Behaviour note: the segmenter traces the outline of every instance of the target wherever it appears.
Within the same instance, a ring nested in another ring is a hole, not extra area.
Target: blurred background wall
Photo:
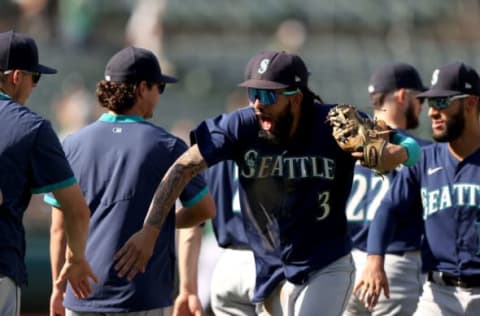
[[[95,102],[95,85],[103,76],[104,66],[112,54],[128,44],[149,48],[157,54],[164,72],[181,78],[179,84],[169,86],[162,96],[152,121],[180,134],[203,119],[245,102],[244,91],[235,87],[243,78],[243,68],[251,56],[264,49],[281,49],[301,54],[312,72],[310,87],[330,103],[351,103],[369,112],[367,84],[370,73],[376,67],[388,61],[401,61],[411,63],[417,67],[427,85],[436,66],[459,59],[480,70],[480,0],[412,0],[394,1],[360,0],[114,0],[0,0],[0,32],[12,29],[32,35],[38,41],[41,61],[60,70],[55,76],[44,76],[27,104],[33,110],[50,119],[61,138],[97,118],[101,111]],[[23,312],[47,311],[50,286],[48,255],[49,210],[41,201],[41,197],[35,196],[25,218],[28,237],[28,259],[30,285],[23,293]],[[417,135],[430,138],[430,128],[424,108],[422,116],[423,125],[416,131]]]

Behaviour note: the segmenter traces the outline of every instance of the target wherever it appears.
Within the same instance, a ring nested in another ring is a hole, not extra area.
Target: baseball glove
[[[340,104],[330,110],[327,116],[327,120],[332,127],[332,134],[340,147],[347,152],[363,152],[363,158],[359,160],[363,166],[373,169],[377,172],[382,174],[386,172],[381,165],[383,150],[389,138],[388,134],[391,132],[384,121],[380,120],[371,121],[368,117],[362,117],[354,106],[347,104]]]

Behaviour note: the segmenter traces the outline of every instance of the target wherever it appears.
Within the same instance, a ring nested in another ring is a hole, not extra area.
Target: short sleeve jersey
[[[278,251],[286,279],[296,284],[302,284],[308,281],[310,273],[326,266],[341,257],[349,253],[351,245],[346,226],[345,206],[350,190],[353,175],[354,161],[351,155],[341,150],[333,138],[331,128],[326,122],[326,116],[332,105],[313,104],[309,125],[302,137],[285,145],[276,144],[259,136],[260,128],[253,107],[246,107],[202,122],[191,134],[199,147],[201,153],[209,166],[223,160],[235,160],[239,167],[239,180],[247,196],[248,204],[242,211],[261,238],[251,246],[255,252],[262,248],[272,252]]]
[[[25,253],[25,234],[22,222],[24,213],[29,203],[32,193],[40,193],[53,191],[70,186],[76,182],[72,172],[59,141],[49,122],[27,108],[13,101],[6,95],[0,93],[0,189],[3,195],[3,202],[0,208],[0,274],[10,277],[18,286],[27,283],[27,275],[24,261]]]
[[[449,152],[448,143],[436,143],[422,149],[421,161],[411,168],[404,168],[392,184],[392,189],[382,202],[382,206],[374,220],[369,238],[369,253],[381,253],[388,241],[382,233],[390,231],[398,218],[416,216],[411,212],[418,212],[417,204],[423,205],[423,217],[425,221],[425,235],[421,244],[423,268],[424,272],[437,270],[455,275],[480,275],[480,170],[479,166],[480,158],[480,149],[460,162]]]
[[[135,232],[141,228],[155,191],[167,170],[173,163],[188,147],[182,140],[137,116],[103,114],[100,119],[65,139],[64,146],[66,154],[91,210],[91,215],[86,255],[100,282],[92,285],[93,293],[85,300],[77,299],[68,286],[64,302],[65,306],[72,310],[83,312],[125,313],[159,308],[173,305],[175,265],[175,215],[173,206],[165,221],[145,273],[140,273],[130,282],[123,278],[119,278],[114,268],[113,256]],[[194,205],[209,192],[202,176],[195,176],[180,194],[180,199],[185,207]],[[55,201],[45,198],[50,204],[55,205]]]
[[[367,241],[370,224],[374,217],[378,209],[383,198],[387,193],[391,185],[399,170],[405,168],[402,164],[394,170],[385,175],[380,176],[370,169],[364,167],[357,163],[355,167],[354,178],[351,192],[347,206],[347,216],[349,231],[352,236],[353,247],[367,252]],[[423,220],[420,210],[414,218],[399,219],[394,231],[392,233],[392,238],[385,253],[401,254],[410,251],[419,250],[421,237],[423,234]],[[408,137],[412,137],[422,147],[430,144],[433,142],[424,140],[414,137],[405,131],[400,129],[395,133]],[[422,208],[419,203],[417,208]]]
[[[241,214],[242,209],[248,209],[248,204],[245,199],[245,193],[238,181],[238,167],[233,161],[229,160],[218,163],[207,169],[206,173],[209,189],[216,203],[217,209],[216,215],[212,220],[213,227],[217,242],[222,247],[243,248],[250,249],[250,242],[256,250],[254,253],[256,268],[256,278],[253,302],[258,302],[262,301],[276,288],[279,283],[285,279],[283,274],[282,265],[279,252],[276,250],[271,251],[257,246],[261,244],[261,238],[255,228],[255,224]]]

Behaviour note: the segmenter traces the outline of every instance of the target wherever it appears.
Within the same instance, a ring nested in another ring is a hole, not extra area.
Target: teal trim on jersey
[[[184,202],[182,200],[182,205],[185,207],[190,207],[198,203],[209,191],[207,185],[203,190],[198,193],[195,197],[188,201]]]
[[[57,208],[61,209],[61,205],[58,202],[52,195],[46,194],[43,199],[45,203]]]
[[[421,149],[417,142],[411,137],[406,136],[399,133],[395,133],[392,138],[392,143],[397,144],[405,148],[407,152],[408,156],[408,159],[402,164],[409,167],[414,165],[415,163],[419,161],[421,154]]]
[[[7,100],[11,100],[11,97],[8,95],[2,92],[0,92],[0,97],[5,99]]]
[[[206,187],[201,191],[192,199],[186,202],[182,203],[184,207],[189,207],[194,205],[200,201],[209,191],[208,192],[208,187]],[[44,198],[44,202],[52,206],[59,208],[61,208],[61,207],[57,200],[51,195],[45,195]]]
[[[68,179],[54,184],[39,188],[32,189],[31,192],[34,194],[51,192],[56,190],[68,187],[76,183],[77,183],[76,177],[72,177]]]
[[[109,113],[105,113],[101,115],[101,116],[98,120],[103,122],[116,123],[132,123],[141,122],[145,121],[145,118],[141,116],[135,115],[120,115]]]

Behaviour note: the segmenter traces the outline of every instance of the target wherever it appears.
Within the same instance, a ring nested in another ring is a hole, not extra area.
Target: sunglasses
[[[451,103],[453,101],[469,97],[470,96],[465,94],[463,95],[459,95],[450,97],[432,98],[427,98],[428,106],[433,108],[437,110],[442,110],[448,108]]]
[[[32,75],[32,79],[33,83],[37,84],[39,81],[41,77],[41,73],[37,72],[33,72],[23,71],[22,72],[31,74]]]
[[[39,81],[41,77],[41,73],[37,72],[31,72],[23,70],[19,70],[23,73],[30,74],[32,75],[32,80],[34,84],[37,84]],[[2,73],[6,75],[12,72],[14,71],[12,70],[7,70]]]
[[[163,94],[164,90],[165,92],[166,85],[165,83],[161,83],[161,82],[157,84],[158,89],[159,93],[159,94]]]
[[[248,88],[247,89],[249,102],[253,103],[258,99],[262,105],[271,105],[276,103],[277,101],[277,96],[280,95],[284,95],[289,96],[294,95],[300,91],[298,89],[291,91],[281,91],[281,92],[273,90],[266,89]]]

